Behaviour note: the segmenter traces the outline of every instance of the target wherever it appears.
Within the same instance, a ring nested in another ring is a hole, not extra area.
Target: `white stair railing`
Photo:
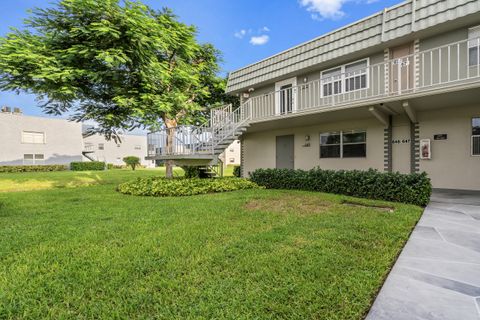
[[[147,135],[148,147],[148,156],[167,156],[218,155],[223,151],[222,145],[235,138],[240,134],[239,129],[247,124],[250,118],[251,110],[250,104],[248,101],[233,111],[231,105],[224,106],[212,110],[211,115],[213,116],[211,120],[201,126],[183,125],[172,128],[165,128],[157,132],[152,132]]]

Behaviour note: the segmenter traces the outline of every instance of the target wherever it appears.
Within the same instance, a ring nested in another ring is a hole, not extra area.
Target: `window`
[[[334,94],[338,94],[342,92],[342,68],[340,67],[328,71],[322,72],[322,79],[323,95],[325,96],[329,96]]]
[[[471,28],[468,31],[468,39],[469,37],[468,46],[468,54],[469,66],[475,66],[480,64],[480,26],[475,27]]]
[[[234,163],[235,162],[235,158],[230,158],[229,161],[230,163]]]
[[[320,158],[345,158],[366,157],[366,131],[342,131],[342,132],[320,133]]]
[[[141,150],[141,145],[135,145],[134,149],[137,150]]]
[[[45,142],[45,136],[44,132],[23,131],[22,131],[22,140],[21,138],[22,143],[35,144],[44,144]]]
[[[473,118],[472,121],[472,155],[475,156],[480,156],[480,118]]]
[[[104,150],[104,143],[99,143],[98,146],[98,150]]]
[[[320,158],[339,158],[341,154],[341,133],[322,133],[320,136]]]
[[[322,96],[329,96],[339,94],[343,92],[351,92],[357,90],[368,88],[368,70],[369,60],[365,59],[356,62],[344,65],[325,71],[321,71],[322,91]]]
[[[35,165],[44,164],[44,155],[42,154],[24,154],[23,163],[25,165]]]

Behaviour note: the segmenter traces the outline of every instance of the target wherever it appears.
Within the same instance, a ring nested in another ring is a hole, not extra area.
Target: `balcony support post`
[[[409,118],[412,123],[418,123],[416,111],[414,109],[407,100],[402,103],[402,106]]]
[[[388,128],[389,126],[389,117],[383,112],[377,108],[373,106],[371,106],[370,108],[369,106],[369,111],[383,124],[385,128]]]

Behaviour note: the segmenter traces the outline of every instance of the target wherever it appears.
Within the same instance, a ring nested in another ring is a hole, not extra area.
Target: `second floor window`
[[[134,149],[137,150],[141,150],[141,145],[135,145]]]
[[[99,143],[98,146],[98,150],[104,150],[104,143]]]
[[[44,132],[24,131],[23,130],[21,139],[22,143],[35,144],[44,144],[45,142],[45,134]]]
[[[342,131],[338,132],[320,133],[320,158],[345,158],[366,157],[366,131]]]
[[[364,59],[356,62],[344,65],[328,70],[321,72],[322,92],[323,97],[354,91],[368,88],[368,59]]]
[[[468,31],[468,39],[469,37],[468,46],[468,54],[469,66],[475,66],[480,64],[480,26],[475,27],[471,28]]]

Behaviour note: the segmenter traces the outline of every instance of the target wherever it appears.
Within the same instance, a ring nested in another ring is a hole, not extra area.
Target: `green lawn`
[[[87,186],[109,184],[117,184],[136,177],[164,176],[165,172],[164,168],[158,168],[156,169],[138,169],[135,171],[128,169],[117,169],[102,171],[85,171],[73,172],[69,171],[49,172],[17,173],[0,173],[0,192],[27,191],[47,189],[58,188],[69,188],[83,186]],[[175,168],[174,174],[178,176],[182,176],[184,171],[179,168]]]
[[[115,184],[138,175],[159,174],[154,171],[143,170],[136,172],[113,171],[87,174],[95,177],[96,185],[33,191],[0,193],[0,318],[53,319],[117,318],[132,319],[362,319],[388,271],[421,213],[421,209],[413,206],[361,200],[363,204],[386,205],[396,207],[394,212],[342,203],[347,197],[306,192],[255,190],[177,198],[128,197],[115,192]],[[65,172],[46,174],[18,174],[19,178],[50,181],[76,179],[79,173]],[[4,185],[11,176],[0,175],[0,185]]]

